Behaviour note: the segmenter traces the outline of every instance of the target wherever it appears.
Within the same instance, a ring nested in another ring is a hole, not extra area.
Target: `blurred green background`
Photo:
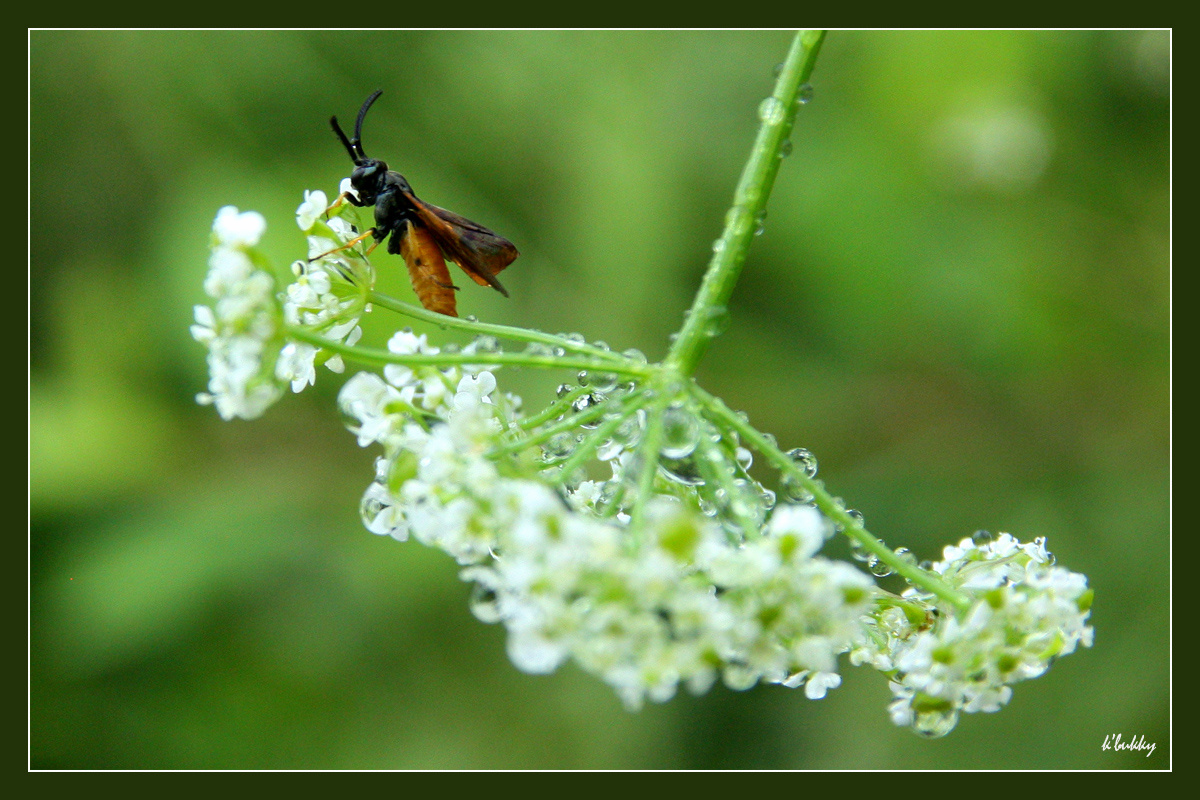
[[[1019,686],[1003,713],[967,716],[947,739],[927,742],[889,723],[882,677],[847,665],[844,685],[819,703],[780,687],[714,691],[627,713],[607,687],[570,666],[547,678],[522,675],[505,658],[503,629],[474,621],[454,563],[440,552],[369,535],[357,517],[374,459],[342,427],[333,401],[343,378],[322,370],[316,389],[285,399],[254,423],[224,423],[192,399],[206,384],[204,351],[187,333],[205,270],[210,222],[221,205],[260,210],[270,222],[264,245],[282,267],[304,252],[292,215],[306,188],[334,193],[351,166],[326,120],[350,120],[369,91],[385,89],[365,128],[365,149],[405,174],[421,197],[491,226],[516,242],[523,256],[503,275],[512,299],[460,281],[459,313],[599,339],[660,358],[701,275],[790,35],[786,32],[32,32],[31,37],[31,751],[35,768],[761,768],[1165,768],[1169,755],[1169,40],[1167,32],[831,33],[768,210],[732,304],[732,325],[703,362],[700,381],[786,445],[813,449],[827,484],[862,512],[873,532],[928,559],[977,527],[1048,538],[1062,565],[1087,574],[1096,590],[1096,646],[1058,662],[1043,678]],[[563,376],[505,372],[501,383],[539,407]],[[380,255],[383,290],[412,299],[400,258]],[[1156,741],[1154,756],[1100,751],[1105,734]],[[374,345],[406,321],[377,312],[367,333]]]

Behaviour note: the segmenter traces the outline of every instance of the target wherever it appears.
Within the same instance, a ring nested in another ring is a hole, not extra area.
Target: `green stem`
[[[663,430],[663,416],[665,408],[672,398],[664,392],[662,397],[651,407],[641,441],[638,448],[641,455],[641,462],[629,529],[632,535],[631,546],[636,545],[643,520],[646,501],[651,495],[655,476],[658,468]]]
[[[601,403],[578,413],[563,419],[527,437],[500,445],[488,453],[489,457],[496,457],[501,455],[519,452],[547,441],[556,434],[575,430],[583,423],[602,416],[607,410]]]
[[[503,365],[544,369],[578,369],[621,374],[643,378],[653,373],[653,368],[627,359],[624,363],[604,361],[591,358],[549,355],[541,356],[524,353],[491,352],[469,353],[399,354],[386,350],[353,346],[327,339],[303,327],[289,325],[284,328],[288,337],[341,354],[361,363],[380,365],[401,364],[408,366],[427,365],[442,367],[460,364]]]
[[[620,364],[630,361],[628,357],[591,344],[576,342],[560,336],[518,327],[486,323],[448,316],[413,305],[372,290],[368,294],[368,300],[372,303],[412,318],[432,323],[444,328],[463,330],[480,335],[489,335],[512,340],[544,344],[552,348],[581,353]]]
[[[546,408],[537,414],[519,421],[518,425],[522,430],[529,431],[548,421],[568,412],[575,400],[589,391],[586,387],[576,387],[558,398]]]
[[[734,204],[728,213],[722,235],[714,244],[714,254],[680,333],[668,353],[665,364],[686,376],[691,376],[710,342],[717,334],[727,314],[727,305],[739,276],[756,229],[759,225],[781,161],[784,145],[789,139],[801,90],[810,77],[825,35],[825,31],[799,31],[794,39],[771,97],[763,101],[759,113],[762,124],[734,195]]]
[[[885,544],[867,531],[824,487],[822,482],[810,477],[785,453],[747,421],[731,410],[719,399],[691,384],[692,393],[713,415],[738,433],[749,445],[762,454],[784,474],[801,485],[814,496],[813,502],[826,516],[842,527],[842,532],[911,583],[942,598],[962,611],[970,606],[970,597],[952,587],[935,574],[927,571],[901,558]]]

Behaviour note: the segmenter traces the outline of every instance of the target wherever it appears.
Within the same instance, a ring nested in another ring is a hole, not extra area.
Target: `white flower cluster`
[[[681,683],[694,692],[704,692],[719,676],[732,688],[745,689],[761,681],[804,687],[808,697],[818,698],[840,683],[836,656],[851,649],[875,592],[872,580],[849,565],[815,556],[832,529],[816,510],[807,506],[777,507],[760,537],[734,545],[719,525],[670,496],[651,499],[638,529],[590,513],[597,485],[586,480],[567,498],[533,475],[536,465],[492,454],[515,434],[515,397],[498,395],[492,374],[470,369],[396,366],[387,369],[385,378],[362,372],[346,383],[339,401],[362,445],[381,443],[386,454],[377,461],[377,476],[362,500],[367,529],[403,540],[410,536],[447,552],[464,565],[463,578],[475,582],[474,613],[485,622],[502,622],[509,631],[508,651],[516,666],[531,673],[550,672],[570,658],[614,687],[627,706],[671,698]],[[437,353],[423,338],[400,332],[388,344],[393,353]]]
[[[266,260],[256,249],[267,224],[258,212],[240,212],[233,206],[222,207],[214,221],[209,270],[204,286],[214,305],[196,305],[192,336],[208,348],[209,391],[197,395],[197,402],[214,405],[223,419],[256,419],[281,397],[287,384],[297,393],[315,382],[315,366],[322,361],[334,372],[344,371],[343,360],[308,343],[285,339],[284,325],[303,326],[329,340],[354,345],[362,335],[359,319],[369,308],[365,300],[373,282],[373,273],[367,261],[339,247],[355,235],[350,224],[336,215],[325,221],[326,199],[322,192],[308,192],[297,213],[297,221],[306,233],[319,226],[322,235],[309,235],[310,261],[297,261],[291,268],[297,279],[276,297],[273,277],[261,266]]]
[[[943,736],[956,725],[960,713],[996,712],[1011,699],[1012,684],[1041,675],[1055,658],[1092,645],[1093,629],[1086,624],[1093,595],[1084,576],[1056,566],[1042,539],[1022,544],[1009,534],[1001,534],[992,541],[964,539],[958,545],[945,547],[943,560],[931,566],[951,586],[973,597],[973,604],[966,613],[934,615],[914,622],[895,606],[878,615],[871,631],[870,642],[851,654],[852,663],[868,663],[892,674],[893,701],[889,708],[893,721],[927,736]],[[932,596],[909,590],[903,598],[932,609]]]
[[[349,222],[337,215],[324,219],[328,206],[326,195],[319,191],[305,191],[305,200],[297,210],[297,225],[308,235],[308,257],[313,261],[297,260],[291,267],[296,280],[287,287],[283,303],[284,318],[288,324],[306,326],[331,341],[353,346],[361,337],[360,318],[368,309],[365,296],[374,283],[372,269],[368,261],[348,249],[339,249],[357,235]],[[303,342],[289,342],[282,350],[276,369],[276,378],[290,383],[293,391],[298,392],[315,382],[315,365],[321,354],[317,347]],[[344,372],[344,363],[338,354],[325,359],[325,366],[333,372]]]
[[[196,324],[191,327],[192,336],[208,348],[209,383],[208,392],[197,395],[197,402],[214,405],[223,419],[258,417],[281,396],[281,389],[271,373],[281,344],[279,310],[273,294],[274,282],[270,275],[255,265],[253,251],[266,227],[264,218],[256,212],[239,213],[234,206],[226,206],[219,211],[214,222],[209,271],[204,284],[205,292],[216,301],[213,306],[197,305],[194,310]]]

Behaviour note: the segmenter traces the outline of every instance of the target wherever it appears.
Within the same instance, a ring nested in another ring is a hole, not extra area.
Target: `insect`
[[[347,137],[339,125],[336,116],[330,118],[331,125],[356,165],[349,180],[359,197],[346,193],[341,198],[358,207],[374,206],[375,225],[352,243],[373,235],[372,249],[390,236],[387,252],[402,256],[407,265],[414,290],[425,309],[457,317],[455,292],[458,288],[451,283],[445,260],[454,261],[476,284],[492,287],[507,297],[508,293],[495,275],[517,259],[518,251],[512,243],[489,229],[452,212],[418,199],[404,176],[389,169],[385,162],[367,157],[360,140],[364,117],[383,90],[377,90],[366,99],[358,114],[352,139]]]

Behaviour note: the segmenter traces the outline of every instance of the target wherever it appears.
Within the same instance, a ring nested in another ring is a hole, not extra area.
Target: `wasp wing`
[[[507,297],[508,293],[497,279],[496,274],[513,262],[519,254],[513,243],[489,229],[450,211],[421,201],[413,195],[406,193],[422,225],[429,230],[447,258],[456,263],[473,280],[480,285],[493,287]]]
[[[406,220],[401,231],[400,252],[408,267],[413,288],[422,305],[428,310],[451,316],[457,316],[456,309],[455,287],[451,284],[448,269],[441,250],[436,240],[426,228]]]

